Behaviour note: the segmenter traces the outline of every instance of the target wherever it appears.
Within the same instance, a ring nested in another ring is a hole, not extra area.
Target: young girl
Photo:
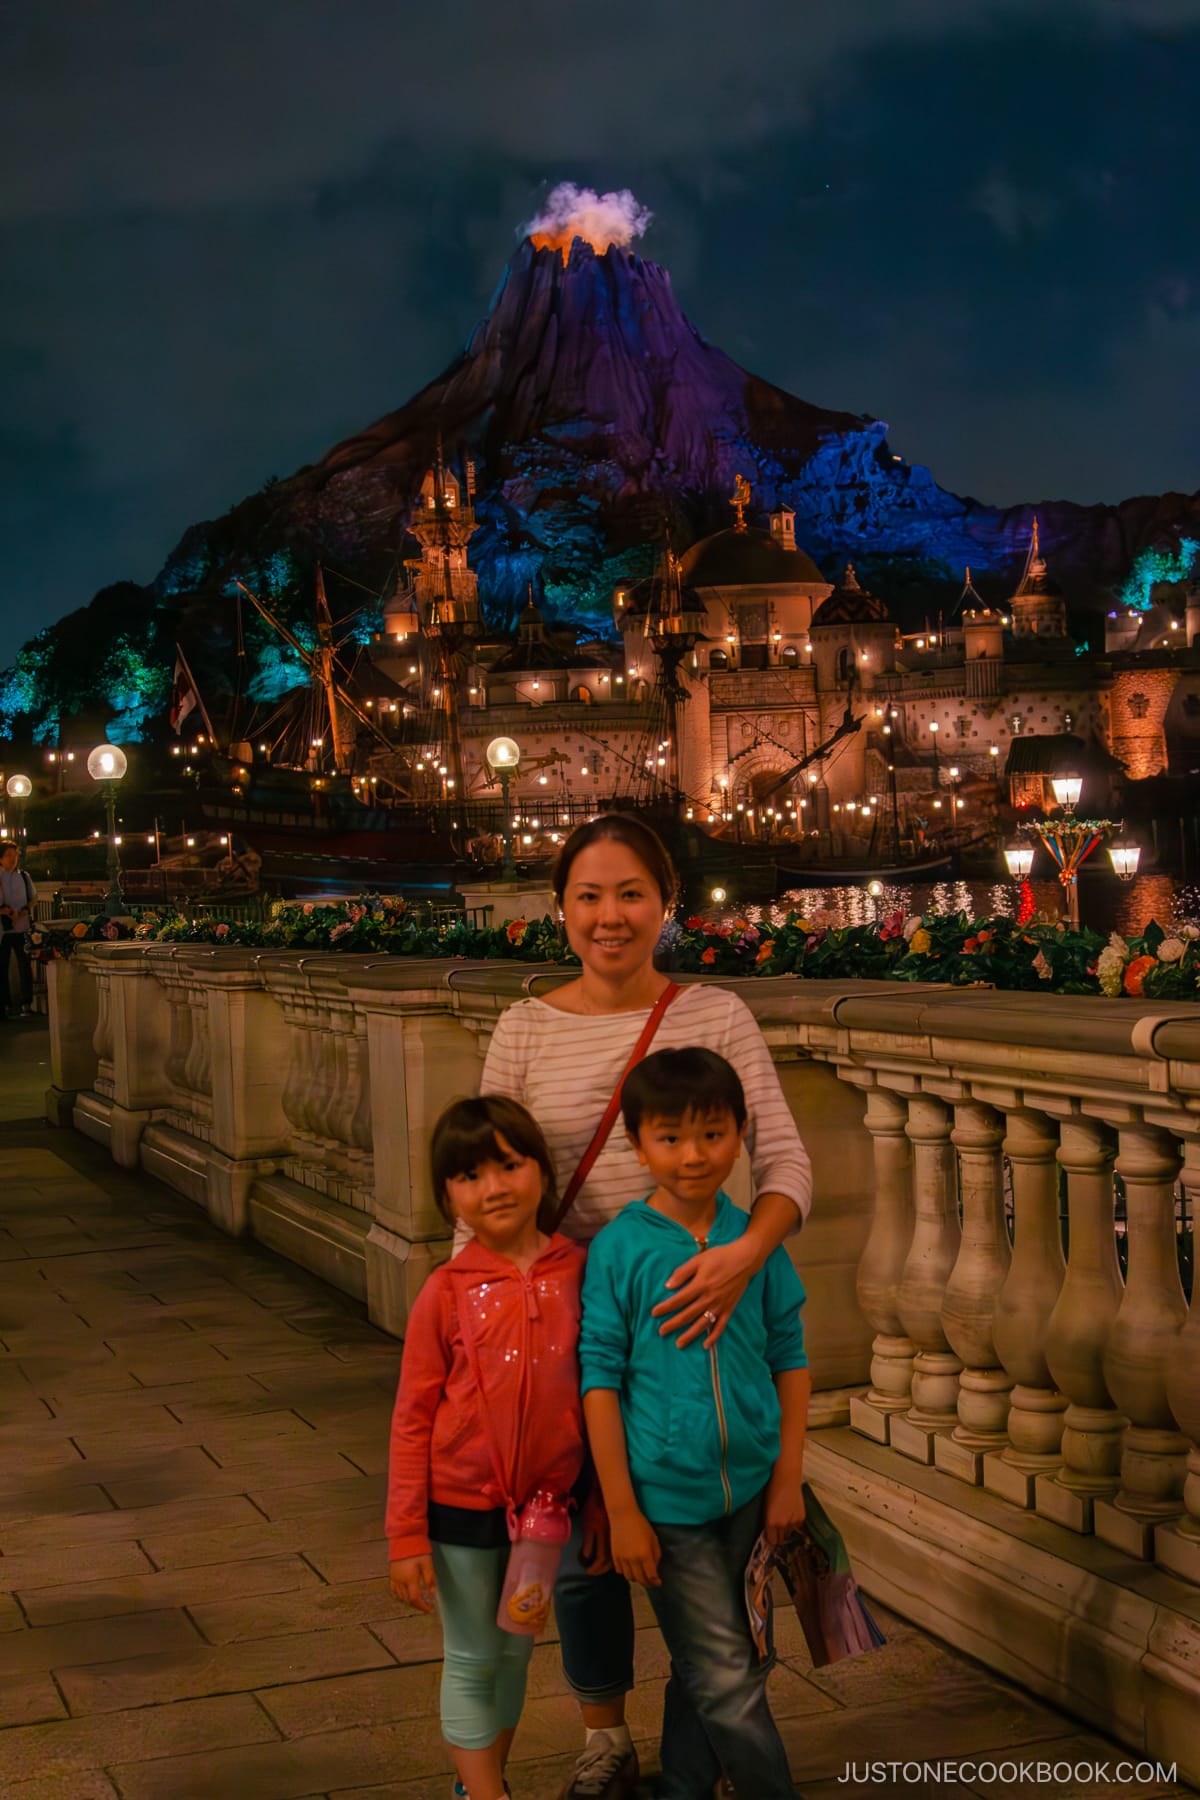
[[[392,1592],[427,1614],[436,1592],[443,1630],[442,1727],[458,1772],[454,1794],[476,1800],[499,1800],[508,1792],[502,1772],[522,1707],[533,1637],[506,1632],[495,1622],[510,1549],[508,1519],[540,1489],[566,1498],[579,1481],[584,1455],[577,1347],[584,1252],[580,1246],[546,1231],[554,1215],[554,1173],[545,1141],[528,1111],[511,1099],[493,1096],[455,1102],[441,1116],[432,1136],[432,1186],[447,1221],[469,1227],[474,1240],[426,1280],[411,1312],[391,1435],[387,1528]]]

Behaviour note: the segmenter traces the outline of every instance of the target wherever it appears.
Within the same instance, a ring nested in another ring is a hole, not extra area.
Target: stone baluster
[[[313,1074],[313,1085],[310,1097],[310,1119],[312,1132],[321,1151],[335,1143],[334,1117],[336,1110],[337,1086],[337,1038],[328,1007],[320,1006],[315,1009],[309,1023],[309,1052]]]
[[[934,1461],[938,1467],[975,1486],[980,1481],[984,1451],[998,1451],[1005,1446],[1011,1379],[1001,1365],[992,1334],[996,1300],[1010,1266],[1010,1249],[1004,1213],[1001,1120],[994,1107],[973,1100],[957,1103],[951,1139],[958,1152],[962,1221],[961,1247],[945,1291],[941,1317],[949,1344],[964,1365],[959,1378],[957,1405],[958,1422],[953,1432],[934,1439]]]
[[[1014,1382],[1008,1419],[1008,1447],[984,1457],[983,1486],[1016,1505],[1029,1508],[1034,1504],[1036,1476],[1055,1472],[1059,1462],[1066,1397],[1055,1386],[1044,1355],[1048,1325],[1062,1287],[1065,1271],[1058,1203],[1057,1128],[1042,1112],[1015,1107],[1007,1112],[1007,1130],[1003,1147],[1011,1168],[1013,1197],[1013,1248],[1010,1269],[998,1296],[993,1334],[1000,1361]]]
[[[898,1292],[913,1234],[912,1151],[906,1128],[908,1109],[906,1098],[888,1089],[875,1085],[867,1090],[865,1124],[871,1136],[874,1167],[874,1207],[869,1235],[857,1268],[856,1289],[860,1308],[876,1332],[872,1345],[871,1388],[865,1396],[851,1398],[850,1417],[852,1428],[881,1443],[889,1442],[891,1416],[910,1407],[915,1343],[905,1334],[898,1312]]]
[[[1114,1152],[1107,1129],[1099,1123],[1076,1114],[1061,1121],[1058,1160],[1067,1172],[1069,1243],[1066,1275],[1046,1333],[1046,1359],[1052,1378],[1068,1400],[1061,1445],[1063,1461],[1058,1473],[1036,1478],[1036,1511],[1077,1532],[1091,1531],[1094,1499],[1110,1497],[1118,1486],[1122,1435],[1126,1421],[1113,1405],[1104,1376],[1103,1355],[1123,1291],[1114,1238],[1112,1172]]]
[[[1169,1359],[1167,1375],[1167,1398],[1174,1418],[1190,1440],[1182,1498],[1185,1511],[1180,1518],[1171,1524],[1159,1525],[1155,1533],[1155,1560],[1173,1573],[1200,1586],[1200,1283],[1193,1262],[1191,1301],[1188,1315]],[[1190,1212],[1194,1260],[1197,1221],[1200,1216],[1200,1138],[1187,1138],[1184,1143],[1182,1181]]]
[[[187,1065],[192,1048],[193,1018],[188,990],[176,980],[163,981],[170,1009],[169,1041],[166,1062],[166,1073],[173,1087],[183,1092],[188,1088]]]
[[[310,1051],[312,1034],[305,1025],[302,1013],[289,1007],[287,1014],[290,1044],[288,1070],[282,1097],[282,1108],[291,1128],[295,1151],[299,1155],[312,1136],[310,1121],[310,1103],[312,1091],[312,1060]]]
[[[892,1447],[919,1462],[932,1463],[934,1435],[956,1426],[960,1361],[950,1349],[941,1320],[946,1285],[957,1258],[960,1236],[957,1203],[956,1160],[948,1106],[930,1093],[911,1096],[906,1131],[912,1144],[914,1230],[898,1293],[897,1310],[904,1332],[918,1347],[914,1360],[911,1408],[891,1419],[890,1440]]]
[[[1112,1502],[1096,1500],[1093,1527],[1097,1536],[1130,1554],[1148,1559],[1153,1555],[1153,1527],[1181,1514],[1188,1447],[1168,1404],[1166,1380],[1168,1362],[1177,1355],[1179,1334],[1188,1311],[1179,1274],[1175,1221],[1175,1185],[1181,1162],[1175,1137],[1169,1131],[1146,1124],[1121,1125],[1116,1170],[1125,1183],[1128,1257],[1125,1291],[1105,1349],[1104,1370],[1111,1397],[1129,1421],[1122,1448],[1120,1489]]]

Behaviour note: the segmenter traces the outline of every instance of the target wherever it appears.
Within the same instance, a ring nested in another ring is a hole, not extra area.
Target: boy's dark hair
[[[622,1114],[626,1131],[635,1138],[645,1118],[680,1120],[690,1112],[702,1116],[729,1111],[740,1130],[746,1123],[747,1111],[743,1088],[737,1073],[725,1058],[701,1046],[657,1051],[645,1057],[631,1072],[622,1088]]]
[[[431,1170],[435,1204],[448,1223],[455,1224],[446,1189],[446,1183],[485,1162],[502,1160],[504,1154],[497,1139],[501,1134],[516,1154],[533,1158],[542,1170],[545,1191],[538,1215],[539,1229],[552,1231],[557,1205],[555,1173],[543,1132],[523,1105],[505,1096],[489,1095],[452,1102],[437,1119],[431,1139]]]

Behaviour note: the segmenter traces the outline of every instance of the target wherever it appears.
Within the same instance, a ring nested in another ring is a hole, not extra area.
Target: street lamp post
[[[19,824],[14,830],[14,837],[23,838],[27,835],[25,825],[25,805],[32,791],[32,783],[30,778],[23,774],[14,774],[6,780],[6,793],[13,802]]]
[[[1136,876],[1140,859],[1140,846],[1135,843],[1127,841],[1119,841],[1109,846],[1108,852],[1115,872],[1122,881],[1132,881]]]
[[[933,764],[933,784],[935,788],[940,787],[940,776],[938,754],[938,740],[939,722],[935,720],[930,722],[929,728],[932,742]]]
[[[502,840],[504,848],[503,872],[505,879],[515,879],[516,871],[513,850],[510,792],[510,781],[519,764],[521,751],[518,743],[512,738],[501,736],[490,741],[486,747],[485,758],[500,782],[503,813],[502,824]]]
[[[1082,783],[1078,776],[1061,776],[1052,781],[1055,797],[1062,809],[1062,816],[1035,822],[1028,828],[1039,836],[1050,852],[1058,868],[1059,881],[1064,890],[1068,924],[1075,929],[1079,928],[1078,874],[1082,865],[1104,839],[1122,828],[1109,821],[1078,819],[1074,810],[1079,801]],[[1118,846],[1127,854],[1130,847]]]
[[[104,797],[107,829],[106,870],[108,884],[103,907],[104,914],[111,919],[126,911],[120,883],[120,863],[116,841],[115,792],[128,767],[127,759],[119,747],[105,743],[92,750],[87,761],[88,774],[101,785]]]

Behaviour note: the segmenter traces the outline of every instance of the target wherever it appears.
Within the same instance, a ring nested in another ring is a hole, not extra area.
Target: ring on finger
[[[715,1310],[710,1308],[705,1310],[702,1316],[705,1321],[710,1327],[716,1324],[718,1320],[718,1315]]]

